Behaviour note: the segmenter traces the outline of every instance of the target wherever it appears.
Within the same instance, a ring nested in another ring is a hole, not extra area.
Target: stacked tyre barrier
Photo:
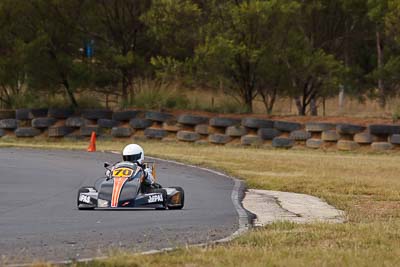
[[[177,115],[166,112],[139,110],[112,111],[104,109],[91,109],[76,111],[66,108],[51,108],[47,109],[32,109],[0,110],[0,138],[49,138],[53,139],[64,138],[74,140],[84,140],[89,138],[94,131],[99,138],[112,140],[119,139],[137,141],[152,139],[167,142],[184,142],[200,144],[231,145],[270,147],[279,148],[306,147],[313,149],[333,148],[344,151],[351,151],[364,148],[376,151],[392,150],[400,147],[400,125],[384,124],[359,125],[346,123],[311,122],[301,123],[252,117],[245,117],[241,118],[217,115],[209,116],[190,114],[181,114]]]

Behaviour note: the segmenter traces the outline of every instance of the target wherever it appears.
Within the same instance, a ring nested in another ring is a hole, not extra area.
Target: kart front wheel
[[[175,188],[179,193],[180,204],[175,204],[169,203],[168,205],[168,209],[182,209],[184,206],[185,197],[183,188],[181,187],[176,186],[171,188]],[[176,196],[175,195],[173,196],[172,196],[170,201],[172,201],[172,198]]]

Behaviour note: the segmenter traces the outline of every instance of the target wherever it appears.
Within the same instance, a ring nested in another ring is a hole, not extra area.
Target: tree
[[[384,37],[382,35],[384,31],[384,18],[388,8],[387,4],[388,0],[368,0],[368,16],[375,25],[376,48],[377,62],[377,70],[375,71],[375,75],[378,80],[378,86],[379,94],[378,98],[380,107],[384,108],[386,104],[385,91],[385,85],[383,80],[381,76],[383,71],[384,65],[384,47],[383,41]]]
[[[22,93],[26,75],[25,70],[25,60],[24,62],[25,44],[17,35],[18,31],[21,30],[19,22],[21,22],[12,18],[17,17],[21,14],[21,9],[24,5],[23,3],[18,5],[13,1],[4,1],[0,3],[0,34],[3,38],[0,38],[0,100],[6,108],[13,108],[16,100]]]
[[[190,70],[192,69],[194,51],[200,39],[200,34],[202,11],[197,4],[190,0],[162,0],[158,1],[154,1],[148,12],[142,16],[142,21],[147,25],[149,35],[156,41],[157,53],[151,59],[151,63],[155,68],[157,76],[165,80],[181,80],[193,74]]]
[[[390,0],[379,5],[385,4],[383,12],[380,8],[376,13],[379,13],[374,16],[375,20],[380,22],[382,32],[381,37],[383,41],[380,41],[385,45],[381,47],[383,52],[377,68],[373,74],[373,77],[380,80],[383,86],[384,91],[380,91],[381,93],[380,97],[384,99],[391,95],[395,95],[399,93],[400,85],[400,32],[398,28],[400,21],[400,4],[398,1]]]
[[[396,42],[400,44],[400,27],[399,29],[400,21],[400,2],[395,0],[389,0],[388,3],[388,10],[389,10],[384,18],[385,27],[386,33],[389,36],[393,36],[393,38]]]
[[[52,91],[56,90],[61,86],[65,91],[72,106],[77,107],[78,104],[74,95],[74,91],[83,85],[87,84],[87,66],[80,60],[81,56],[79,49],[81,45],[82,38],[77,30],[75,26],[79,21],[81,17],[80,11],[84,10],[82,1],[33,0],[26,3],[27,4],[23,18],[26,19],[25,26],[32,36],[30,40],[27,40],[26,51],[27,74],[29,86],[40,90],[46,89]]]
[[[89,7],[86,13],[84,22],[78,25],[82,33],[84,33],[86,40],[93,40],[95,53],[95,65],[99,66],[104,72],[108,72],[110,77],[116,77],[120,80],[122,97],[125,102],[128,101],[128,91],[133,92],[133,81],[135,77],[139,77],[149,72],[150,67],[149,63],[153,48],[152,41],[146,33],[147,29],[145,25],[141,20],[141,16],[146,13],[150,6],[152,1],[144,0],[88,0],[87,2]]]
[[[332,88],[338,88],[340,83],[340,76],[343,70],[342,65],[331,55],[327,54],[321,49],[316,50],[306,45],[306,46],[301,49],[296,49],[292,51],[288,51],[286,62],[289,71],[289,75],[291,83],[291,95],[294,96],[299,115],[306,115],[307,109],[310,106],[311,115],[317,115],[316,110],[316,100],[322,96],[327,96],[332,93]]]
[[[272,60],[270,52],[279,49],[275,45],[280,46],[288,31],[283,32],[279,35],[274,32],[280,30],[274,26],[286,27],[290,24],[291,16],[298,9],[299,5],[292,1],[266,1],[254,0],[252,1],[214,1],[215,7],[208,23],[204,28],[204,43],[200,44],[196,50],[196,58],[206,76],[219,83],[223,83],[224,87],[229,89],[229,93],[239,98],[250,113],[253,109],[253,101],[262,85],[263,78],[268,70],[264,67]]]
[[[338,53],[343,48],[345,32],[345,24],[338,18],[345,17],[340,2],[331,0],[316,1],[312,0],[300,1],[301,7],[298,11],[297,15],[293,18],[296,22],[297,28],[290,37],[290,44],[282,55],[288,70],[288,77],[291,83],[289,94],[293,96],[295,100],[299,115],[305,115],[309,106],[311,115],[317,115],[317,102],[318,98],[330,95],[338,90],[340,78],[344,71],[342,63],[337,59]]]

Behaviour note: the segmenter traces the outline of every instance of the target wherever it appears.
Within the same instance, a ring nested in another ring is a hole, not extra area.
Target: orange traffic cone
[[[89,146],[87,150],[89,152],[95,152],[96,150],[96,134],[94,131],[91,133],[91,137]]]

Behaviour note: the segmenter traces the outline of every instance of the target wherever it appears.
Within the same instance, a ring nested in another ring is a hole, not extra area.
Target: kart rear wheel
[[[83,187],[78,190],[77,199],[77,206],[79,210],[91,210],[95,209],[95,206],[93,206],[82,204],[79,203],[79,199],[80,193],[88,193],[89,191],[88,187]],[[90,187],[91,188],[95,189],[96,188]]]
[[[175,188],[179,193],[180,191],[181,197],[181,203],[180,205],[176,205],[172,206],[173,205],[168,205],[168,209],[182,209],[184,206],[184,202],[185,198],[184,191],[182,187],[176,186],[177,187],[172,187],[170,188]]]
[[[154,189],[153,188],[152,193],[162,193],[163,199],[162,207],[159,207],[155,209],[157,210],[163,210],[167,209],[167,191],[164,189]]]

